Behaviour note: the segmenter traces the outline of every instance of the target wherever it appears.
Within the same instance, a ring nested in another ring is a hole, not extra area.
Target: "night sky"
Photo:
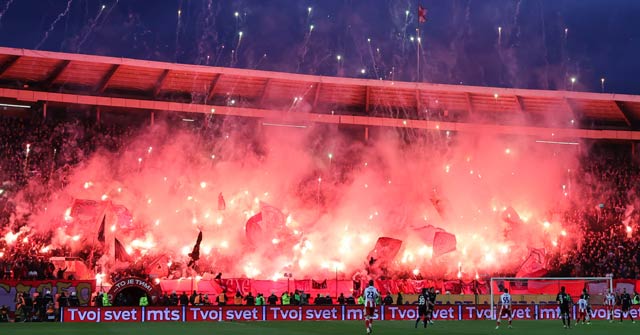
[[[0,0],[0,46],[114,56],[194,64],[202,64],[322,75],[417,81],[417,1],[399,0],[110,0]],[[421,26],[421,79],[426,82],[456,84],[543,89],[571,89],[571,78],[576,77],[575,90],[602,92],[601,78],[605,78],[604,92],[640,94],[640,26],[640,0],[421,0],[421,4],[428,9],[428,21]]]

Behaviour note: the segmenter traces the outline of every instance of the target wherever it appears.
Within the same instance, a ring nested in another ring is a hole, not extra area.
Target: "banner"
[[[326,278],[326,289],[324,285],[325,279],[317,279],[291,280],[281,279],[276,281],[270,280],[255,280],[244,278],[237,279],[226,278],[221,280],[205,279],[198,280],[184,279],[162,279],[161,284],[164,291],[170,292],[174,290],[178,292],[196,290],[200,292],[211,294],[225,291],[230,298],[239,290],[243,296],[250,292],[255,295],[260,292],[268,296],[272,291],[278,295],[285,291],[299,290],[314,296],[319,293],[324,296],[328,294],[334,298],[342,292],[347,297],[352,294],[357,297],[357,284],[364,288],[367,283],[363,281],[341,280]],[[442,294],[448,291],[453,295],[464,294],[490,294],[490,282],[481,280],[375,280],[375,286],[383,295],[388,292],[393,295],[401,294],[419,294],[423,288],[433,287]],[[541,278],[537,280],[526,280],[514,278],[509,280],[494,281],[494,292],[501,291],[505,288],[511,289],[511,294],[538,294],[556,295],[559,291],[561,286],[565,286],[569,294],[575,297],[580,295],[585,286],[593,296],[604,293],[605,285],[608,289],[608,282],[600,281],[576,280],[558,280]],[[640,291],[640,280],[614,279],[614,290],[621,292],[624,287],[629,292]]]
[[[61,322],[91,322],[95,323],[108,322],[213,322],[236,321],[290,321],[294,322],[311,321],[355,321],[364,319],[364,311],[361,305],[297,306],[185,306],[157,307],[94,307],[64,308]],[[436,305],[432,316],[436,321],[457,320],[488,320],[492,318],[490,305],[457,305]],[[560,308],[556,305],[532,304],[513,305],[513,320],[558,320]],[[374,320],[416,320],[418,316],[418,310],[417,305],[387,305],[377,307],[374,313]],[[606,320],[608,314],[604,306],[592,306],[590,313],[591,320]],[[640,306],[636,305],[628,312],[634,319],[640,317]],[[621,311],[616,307],[613,312],[613,318],[620,319]],[[572,318],[575,319],[577,309],[574,305]]]
[[[189,322],[214,321],[222,322],[223,321],[261,321],[265,320],[265,310],[264,306],[230,306],[220,307],[204,306],[200,307],[196,306],[185,307],[186,311],[186,321]]]
[[[461,320],[491,320],[492,316],[490,305],[462,305],[462,309]],[[512,305],[512,316],[514,320],[536,320],[537,305]],[[498,306],[494,306],[495,314],[499,313]]]
[[[320,282],[318,282],[314,280],[312,280],[312,288],[317,290],[326,289],[327,289],[327,280],[325,279],[324,281]]]
[[[383,320],[416,320],[418,317],[418,305],[406,305],[398,306],[390,305],[388,306],[383,306]],[[460,320],[460,305],[435,305],[433,313],[433,320]]]
[[[251,291],[252,285],[252,280],[245,278],[238,279],[223,279],[219,280],[222,290],[227,292],[227,294],[232,296],[239,292],[244,296]],[[257,292],[252,292],[255,293]]]
[[[142,322],[142,309],[139,307],[121,307],[99,308],[92,307],[82,308],[76,308],[71,307],[63,309],[61,322],[90,322],[94,323],[109,322]]]
[[[303,306],[305,307],[297,306],[268,306],[266,309],[266,320],[271,321],[337,321],[342,320],[343,311],[342,310],[342,306]]]
[[[114,283],[111,287],[108,293],[111,301],[115,301],[116,297],[124,290],[130,288],[135,288],[145,293],[149,297],[150,301],[154,301],[162,295],[162,290],[160,286],[150,281],[134,277],[126,277]]]

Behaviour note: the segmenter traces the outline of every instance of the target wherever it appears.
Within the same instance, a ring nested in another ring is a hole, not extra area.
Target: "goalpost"
[[[541,294],[535,291],[545,290],[545,294],[557,294],[562,286],[573,286],[581,283],[575,283],[578,281],[584,284],[580,289],[586,288],[591,296],[599,294],[605,295],[607,289],[613,291],[613,277],[551,277],[527,278],[505,277],[492,277],[490,280],[490,304],[492,320],[496,320],[496,308],[499,298],[502,293],[500,289],[505,287],[510,288],[510,292],[513,297],[514,291],[522,292],[527,291],[528,293],[514,293],[516,294]],[[530,288],[529,283],[534,287],[533,292]],[[573,296],[573,300],[577,302],[577,297]],[[515,305],[519,302],[514,301]]]

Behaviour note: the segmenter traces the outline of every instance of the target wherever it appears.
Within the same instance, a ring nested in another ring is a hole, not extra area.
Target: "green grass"
[[[234,322],[212,323],[201,322],[187,323],[103,323],[99,324],[23,323],[0,324],[0,334],[23,335],[31,334],[46,335],[84,335],[88,334],[103,335],[117,334],[128,335],[140,335],[144,334],[163,335],[193,335],[197,334],[234,335],[286,335],[321,334],[325,335],[344,334],[365,334],[363,322],[347,321],[309,321],[307,322]],[[379,335],[430,334],[511,334],[515,335],[540,334],[548,335],[572,333],[577,334],[594,334],[637,335],[640,330],[640,324],[633,324],[627,320],[621,324],[617,322],[611,324],[606,321],[597,321],[589,325],[579,325],[567,330],[563,329],[560,321],[518,321],[513,323],[514,329],[508,329],[504,323],[500,330],[495,330],[495,321],[440,321],[424,330],[421,326],[416,330],[412,321],[379,321],[374,324],[374,334]]]

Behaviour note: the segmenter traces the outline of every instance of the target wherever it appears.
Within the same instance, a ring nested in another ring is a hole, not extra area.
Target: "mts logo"
[[[360,307],[354,307],[348,306],[350,307],[346,307],[346,312],[344,316],[345,321],[346,320],[363,320],[364,318],[364,308],[359,306]],[[375,320],[380,320],[380,310],[376,309],[373,316]]]
[[[162,321],[182,321],[182,309],[158,308],[147,308],[144,310],[145,318],[145,322]]]

